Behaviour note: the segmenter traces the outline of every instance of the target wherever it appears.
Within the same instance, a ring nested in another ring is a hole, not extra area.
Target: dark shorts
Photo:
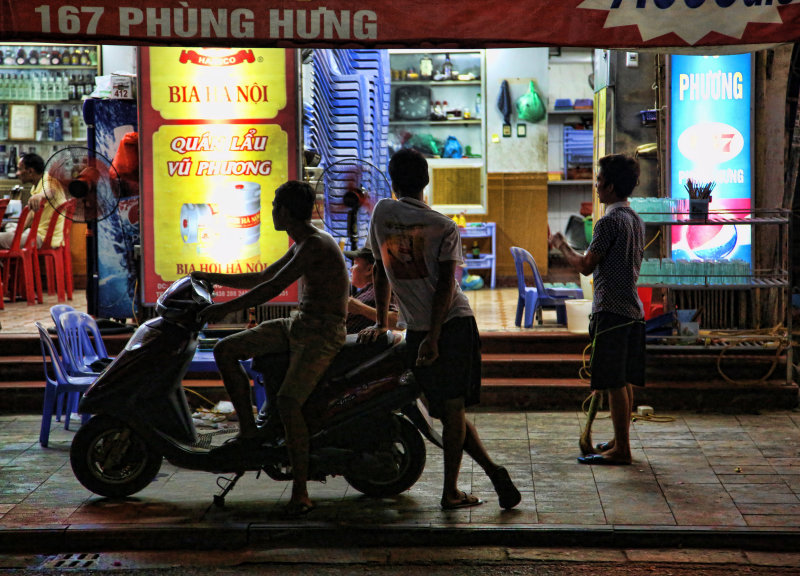
[[[416,379],[425,395],[431,416],[440,418],[443,412],[444,401],[462,397],[466,406],[476,405],[480,400],[481,372],[481,346],[479,332],[473,316],[452,318],[442,326],[439,344],[439,357],[431,366],[415,367],[419,347],[427,332],[423,331],[407,331],[406,337],[407,347],[407,365],[412,369]]]
[[[629,383],[638,386],[645,386],[645,324],[643,320],[636,320],[608,312],[598,312],[592,315],[589,329],[592,342],[591,369],[591,388],[595,390],[618,389]]]

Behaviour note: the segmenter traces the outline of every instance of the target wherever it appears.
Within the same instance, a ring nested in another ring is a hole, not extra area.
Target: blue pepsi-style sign
[[[752,62],[751,53],[721,56],[695,56],[675,55],[670,58],[670,189],[672,199],[689,200],[686,184],[689,178],[696,184],[714,183],[709,208],[713,216],[741,218],[750,214],[752,193]],[[717,259],[751,261],[751,243],[750,226],[710,225],[706,226],[672,226],[672,259]]]

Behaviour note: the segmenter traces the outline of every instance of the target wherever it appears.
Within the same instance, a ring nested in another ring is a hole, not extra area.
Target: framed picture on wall
[[[35,136],[36,122],[36,109],[35,105],[27,105],[13,104],[9,106],[9,140],[34,140]]]

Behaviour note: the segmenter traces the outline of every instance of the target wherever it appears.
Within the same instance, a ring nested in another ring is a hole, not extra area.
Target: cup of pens
[[[709,182],[701,183],[688,179],[684,186],[689,195],[689,216],[690,220],[700,220],[704,221],[708,219],[709,209],[709,205],[712,199],[711,194],[716,184],[715,182]]]

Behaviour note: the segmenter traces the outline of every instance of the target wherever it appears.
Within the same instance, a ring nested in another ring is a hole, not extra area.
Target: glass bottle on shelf
[[[89,57],[90,65],[92,66],[96,66],[98,62],[97,54],[97,50],[95,48],[91,48],[90,50],[89,48]]]
[[[0,140],[6,140],[9,134],[8,131],[8,108],[6,104],[2,104],[0,107]]]
[[[55,49],[51,52],[50,57],[50,64],[53,65],[60,65],[62,60],[61,59],[62,57],[60,52],[56,49]]]
[[[24,48],[20,47],[17,52],[15,63],[18,65],[25,65],[27,62],[27,56],[26,52]]]
[[[39,54],[39,65],[45,66],[50,65],[51,61],[49,52],[46,48],[42,48]]]
[[[16,179],[17,175],[17,165],[18,161],[16,147],[12,146],[10,150],[7,163],[6,174],[9,179]]]
[[[430,80],[433,75],[433,61],[427,54],[421,58],[420,63],[420,75],[421,79],[426,80]]]
[[[42,99],[42,89],[41,78],[39,74],[31,74],[32,90],[32,98],[34,101],[38,101]]]
[[[90,65],[90,63],[89,52],[87,48],[83,48],[85,49],[81,50],[80,57],[80,65],[82,66],[86,66]]]
[[[444,80],[451,80],[452,78],[453,65],[448,52],[445,56],[442,73],[443,71]]]
[[[69,49],[65,47],[61,54],[61,64],[66,66],[71,64],[71,57]]]
[[[86,96],[90,96],[94,90],[94,77],[90,74],[86,75],[86,79],[84,81],[82,94]]]
[[[68,141],[72,141],[74,138],[72,130],[72,124],[70,116],[70,111],[65,109],[63,112],[63,120],[62,124],[63,140]]]
[[[48,109],[48,121],[47,125],[48,129],[47,135],[48,133],[47,140],[55,140],[55,113],[53,109]]]
[[[76,48],[71,51],[69,64],[73,66],[76,66],[80,64],[80,56],[79,49]]]
[[[68,95],[70,100],[74,100],[78,99],[78,87],[75,76],[70,74],[69,77],[68,91]]]
[[[62,116],[61,109],[56,109],[54,117],[54,141],[63,141],[63,120]]]
[[[73,104],[71,111],[70,118],[72,137],[73,140],[81,140],[81,120],[79,117],[79,112],[77,106]]]
[[[39,53],[35,47],[34,46],[29,53],[28,58],[28,64],[33,65],[38,65],[40,60]]]
[[[16,63],[15,62],[14,54],[11,48],[7,48],[4,55],[3,61],[3,65],[12,66]]]
[[[37,122],[36,140],[39,141],[47,140],[49,135],[48,132],[48,111],[46,105],[40,105],[38,109]]]
[[[5,176],[7,169],[7,154],[5,145],[0,145],[0,177]]]

